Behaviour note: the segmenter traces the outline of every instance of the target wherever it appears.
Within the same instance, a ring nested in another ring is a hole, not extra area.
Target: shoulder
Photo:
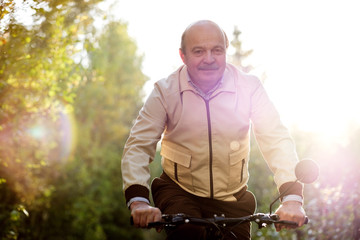
[[[250,74],[244,72],[235,66],[229,63],[227,63],[226,72],[225,74],[234,78],[234,81],[237,87],[255,89],[261,86],[262,84],[260,80],[257,76]]]
[[[152,91],[147,100],[147,102],[157,101],[161,101],[164,105],[167,105],[175,100],[177,100],[180,92],[180,83],[181,75],[183,75],[184,70],[184,66],[182,66],[168,76],[157,81],[154,84]]]
[[[165,89],[169,91],[169,90],[174,89],[179,89],[179,84],[180,78],[184,71],[185,66],[181,66],[175,71],[166,77],[159,80],[155,83],[155,87],[157,87],[161,89]]]

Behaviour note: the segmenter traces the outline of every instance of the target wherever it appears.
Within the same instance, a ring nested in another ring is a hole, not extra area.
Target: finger
[[[154,222],[155,221],[161,221],[162,219],[162,215],[160,209],[156,208],[155,212],[156,211]]]
[[[292,226],[292,228],[297,228],[303,226],[305,222],[305,217],[296,217],[298,218],[294,218],[293,221],[297,223],[297,226]]]
[[[288,230],[297,228],[297,226],[286,224],[275,224],[276,231],[278,232],[284,229],[287,229]]]
[[[281,229],[281,225],[279,224],[275,224],[276,231],[279,232]]]
[[[137,211],[136,211],[132,214],[134,222],[134,226],[139,228],[142,227],[143,227],[144,223],[144,218],[142,213]]]
[[[161,215],[159,209],[155,208],[153,208],[146,216],[146,227],[147,227],[149,223],[159,221],[161,220]]]
[[[140,215],[139,214],[137,223],[136,227],[140,228],[143,227],[144,223],[143,217],[144,216]]]
[[[289,230],[294,229],[295,229],[299,226],[290,225],[286,225],[285,228]]]
[[[136,214],[133,212],[131,212],[131,222],[133,226],[137,227],[138,223],[138,220]]]
[[[151,220],[151,215],[149,214],[142,214],[141,222],[141,226],[142,228],[146,228],[147,227],[149,222],[151,221],[150,218]]]
[[[144,224],[143,221],[144,223],[143,214],[144,216],[143,212],[137,209],[131,212],[131,216],[133,217],[134,226],[138,228],[141,227],[143,227]]]
[[[145,226],[143,227],[148,227],[148,225],[150,222],[154,222],[154,217],[152,213],[150,213],[146,215],[145,222]]]
[[[135,227],[139,227],[139,221],[137,217],[136,216],[132,216],[133,222],[133,226]]]
[[[154,222],[161,221],[162,217],[160,209],[156,208],[154,210],[154,218],[153,220]],[[159,234],[162,230],[164,228],[162,227],[157,227],[156,230]]]
[[[308,220],[306,216],[305,216],[301,219],[300,219],[299,223],[299,227],[303,226],[305,223],[306,225],[306,223]]]

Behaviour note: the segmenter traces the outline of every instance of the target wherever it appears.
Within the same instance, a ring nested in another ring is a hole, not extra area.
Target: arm
[[[280,193],[282,193],[287,190],[286,195],[294,194],[302,196],[303,194],[303,185],[299,183],[296,184],[288,190],[289,186],[296,180],[295,171],[295,167],[298,162],[298,158],[293,140],[287,128],[282,123],[278,112],[268,96],[262,84],[258,81],[257,86],[253,88],[253,91],[251,97],[251,119],[253,127],[253,131],[262,154],[269,167],[274,175],[274,180]]]
[[[151,207],[149,204],[150,174],[149,164],[152,162],[155,155],[157,142],[160,140],[162,132],[164,131],[166,120],[166,111],[162,104],[162,99],[158,89],[155,88],[140,111],[134,125],[131,130],[130,135],[125,145],[121,164],[123,181],[123,187],[127,204],[132,214],[135,226],[142,227],[146,226],[148,222],[158,218],[161,214],[159,209]]]
[[[274,174],[274,178],[280,193],[288,194],[283,197],[281,206],[277,209],[276,214],[278,214],[281,220],[285,220],[297,222],[299,226],[303,226],[305,219],[305,212],[302,206],[303,190],[303,184],[297,183],[289,189],[289,187],[296,180],[295,171],[295,167],[298,161],[295,145],[287,129],[281,122],[279,114],[268,97],[263,87],[260,83],[258,87],[254,92],[252,96],[252,121],[254,125],[254,133],[262,153],[268,165]],[[277,224],[276,227],[277,231],[278,231],[285,227]]]
[[[280,187],[280,191],[285,193],[289,192],[298,193],[298,195],[296,194],[285,195],[281,200],[281,204],[275,213],[279,216],[280,220],[292,221],[297,223],[297,227],[301,227],[304,224],[306,216],[305,210],[303,208],[302,185],[300,184],[293,185],[293,183],[289,183],[294,187],[290,189],[287,182]],[[294,228],[288,225],[275,224],[276,230],[279,231],[284,228]]]

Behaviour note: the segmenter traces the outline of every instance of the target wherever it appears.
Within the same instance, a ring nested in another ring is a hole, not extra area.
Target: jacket
[[[168,77],[157,82],[152,92],[140,112],[132,129],[124,150],[122,161],[123,185],[125,192],[126,199],[139,196],[148,198],[149,183],[150,179],[149,165],[155,154],[157,142],[162,138],[161,145],[162,167],[165,173],[183,189],[194,195],[228,201],[236,201],[234,195],[247,185],[249,174],[248,168],[250,144],[250,130],[253,129],[258,144],[266,162],[274,174],[275,181],[281,193],[281,186],[295,180],[294,168],[298,160],[294,144],[287,130],[281,122],[279,115],[258,78],[245,74],[232,65],[227,64],[221,85],[207,98],[201,96],[189,81],[186,66],[181,67]],[[302,194],[298,189],[289,193]]]

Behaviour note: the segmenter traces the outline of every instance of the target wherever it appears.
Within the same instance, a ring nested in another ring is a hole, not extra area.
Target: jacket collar
[[[229,70],[228,63],[227,65],[224,72],[223,82],[219,87],[219,88],[214,91],[212,95],[213,96],[219,93],[220,92],[229,92],[234,93],[236,92],[235,77],[233,73]],[[184,65],[178,69],[179,72],[180,90],[181,93],[188,90],[197,92],[196,91],[189,81],[189,75],[187,71],[187,67],[188,66]]]

